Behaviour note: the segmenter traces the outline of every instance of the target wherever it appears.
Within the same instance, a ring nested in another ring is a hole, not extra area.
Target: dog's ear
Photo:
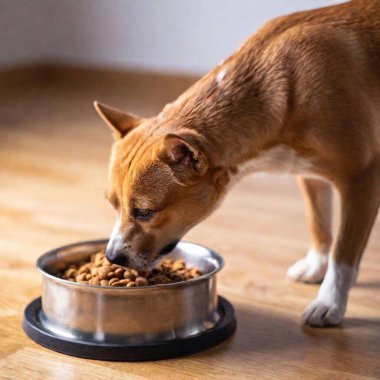
[[[208,162],[204,147],[201,142],[201,138],[195,131],[187,131],[176,134],[168,134],[164,137],[160,155],[160,158],[169,165],[179,182],[186,185],[195,183],[198,178],[206,173],[208,169]]]
[[[123,137],[131,130],[139,125],[140,119],[132,115],[123,112],[119,110],[106,105],[95,101],[94,106],[96,110],[100,116],[106,123],[111,129],[114,133],[115,139],[119,139]]]

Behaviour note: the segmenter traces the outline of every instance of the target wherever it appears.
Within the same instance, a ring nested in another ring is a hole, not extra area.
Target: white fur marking
[[[226,74],[226,69],[222,69],[224,70],[219,71],[216,77],[216,82],[219,86],[220,85]]]
[[[328,252],[322,252],[313,248],[310,248],[306,256],[302,259],[298,261],[289,268],[287,272],[287,276],[292,279],[296,281],[311,283],[317,283],[323,280],[327,269],[328,259]]]
[[[303,320],[305,324],[316,326],[338,325],[343,319],[347,303],[349,290],[356,280],[357,274],[357,269],[344,263],[337,263],[331,257],[329,260],[327,272],[320,288],[316,299],[309,305],[304,314]]]
[[[259,156],[239,166],[237,174],[233,175],[230,182],[230,186],[238,182],[242,178],[250,173],[259,172],[279,173],[288,174],[301,174],[307,176],[312,176],[313,164],[308,160],[300,156],[292,149],[285,145],[279,145],[261,153]]]
[[[107,246],[107,250],[116,251],[122,249],[123,243],[123,238],[121,234],[120,235],[121,216],[117,215],[113,229]]]
[[[247,172],[252,172],[265,171],[283,173],[289,173],[296,174],[310,170],[312,168],[312,164],[307,160],[297,155],[297,153],[292,149],[284,145],[280,145],[263,152],[261,155],[243,165],[239,168],[242,173]]]

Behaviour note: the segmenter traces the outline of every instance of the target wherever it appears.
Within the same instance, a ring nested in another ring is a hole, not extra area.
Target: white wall
[[[278,15],[304,9],[342,2],[338,0],[94,0],[0,0],[0,67],[31,62],[49,61],[65,63],[112,67],[121,67],[147,69],[158,71],[170,71],[196,73],[204,73],[235,50],[240,43],[266,21]]]

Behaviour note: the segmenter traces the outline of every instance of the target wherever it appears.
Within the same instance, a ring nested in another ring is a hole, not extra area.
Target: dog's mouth
[[[167,254],[171,252],[177,245],[179,241],[177,240],[170,243],[163,247],[159,253],[159,256],[162,256]]]
[[[162,259],[166,255],[170,253],[178,244],[179,240],[176,240],[164,246],[159,252],[156,257],[150,259],[150,254],[147,252],[142,252],[134,257],[130,262],[129,260],[128,267],[135,269],[140,272],[151,272]]]

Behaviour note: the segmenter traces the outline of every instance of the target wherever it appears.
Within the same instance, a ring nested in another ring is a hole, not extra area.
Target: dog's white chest
[[[280,145],[267,150],[253,159],[243,164],[238,167],[238,173],[233,177],[234,182],[248,174],[256,172],[263,172],[283,174],[298,174],[302,175],[313,176],[313,164],[308,160],[300,156],[292,149],[284,145]]]

